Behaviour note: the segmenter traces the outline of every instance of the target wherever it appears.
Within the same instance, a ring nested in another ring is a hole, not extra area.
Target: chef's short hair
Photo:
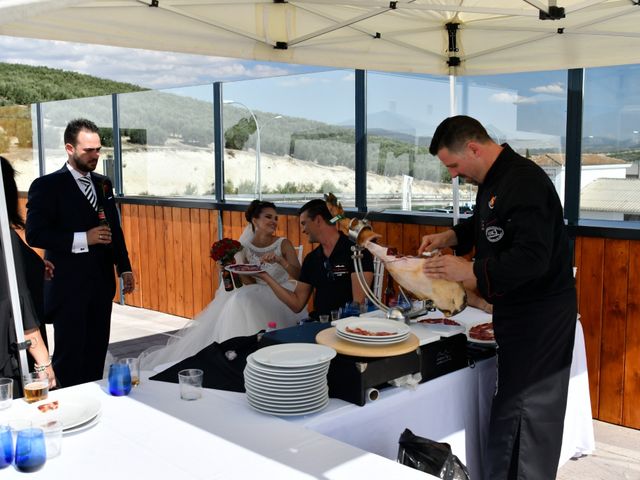
[[[435,156],[440,149],[445,148],[453,152],[458,152],[464,147],[465,143],[471,140],[481,143],[486,143],[492,141],[486,130],[479,121],[471,117],[463,115],[459,115],[448,118],[441,122],[434,133],[429,149],[430,154]]]
[[[313,219],[319,215],[329,224],[333,216],[330,212],[327,206],[325,201],[321,199],[314,199],[304,204],[298,211],[298,216],[299,216],[306,212],[307,216],[312,219]]]

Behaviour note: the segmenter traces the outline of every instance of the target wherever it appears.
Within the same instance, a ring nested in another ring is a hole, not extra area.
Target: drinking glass
[[[110,364],[108,377],[109,385],[109,391],[112,396],[124,396],[129,394],[131,390],[131,376],[128,364],[118,363]]]
[[[199,369],[185,369],[178,372],[179,378],[181,400],[196,400],[202,397],[202,391],[203,371]]]
[[[329,321],[329,315],[325,314],[321,314],[320,316],[319,314],[319,319],[320,323],[328,323]]]
[[[331,310],[331,320],[334,321],[339,320],[340,318],[341,310],[339,309],[335,309],[337,310]]]
[[[0,378],[0,410],[2,410],[10,407],[12,402],[13,394],[13,379],[9,378]]]
[[[41,428],[29,428],[18,431],[17,435],[15,451],[15,466],[19,471],[26,472],[34,472],[40,469],[46,463],[46,451],[44,433]]]
[[[12,437],[11,428],[7,425],[0,425],[0,469],[5,468],[12,464],[13,458],[13,441]]]
[[[131,383],[133,387],[137,387],[140,382],[140,362],[138,358],[131,357],[129,358],[124,358],[119,360],[118,363],[128,365],[130,371],[131,379]]]
[[[42,423],[39,426],[44,432],[46,450],[46,457],[49,459],[56,457],[61,454],[63,431],[63,423],[59,420],[50,420]]]
[[[47,372],[35,372],[23,375],[24,389],[24,400],[28,403],[33,403],[47,398],[49,389],[49,378]]]

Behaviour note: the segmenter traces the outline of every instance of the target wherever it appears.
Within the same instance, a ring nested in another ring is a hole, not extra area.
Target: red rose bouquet
[[[210,251],[210,257],[214,260],[224,265],[233,263],[235,254],[242,250],[242,245],[238,241],[228,238],[224,238],[212,244]]]

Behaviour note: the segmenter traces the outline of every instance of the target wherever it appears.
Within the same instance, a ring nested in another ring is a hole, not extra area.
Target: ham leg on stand
[[[436,308],[449,317],[462,311],[466,306],[466,294],[462,283],[438,279],[432,279],[426,276],[423,270],[423,266],[426,259],[421,257],[388,255],[388,249],[373,242],[378,235],[369,232],[365,232],[371,234],[362,236],[369,237],[357,242],[384,263],[386,269],[398,284],[411,293],[419,300],[431,300]]]

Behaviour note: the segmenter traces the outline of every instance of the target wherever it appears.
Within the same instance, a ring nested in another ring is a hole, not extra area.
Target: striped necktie
[[[89,176],[83,176],[78,178],[78,182],[81,184],[84,194],[94,210],[97,210],[97,200],[92,188],[92,184]]]

